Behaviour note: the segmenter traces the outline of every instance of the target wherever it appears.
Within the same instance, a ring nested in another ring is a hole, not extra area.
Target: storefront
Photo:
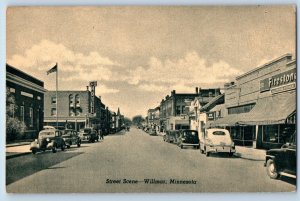
[[[237,84],[227,91],[227,98],[225,93],[225,105],[229,114],[210,123],[209,127],[221,127],[229,130],[236,145],[267,149],[280,147],[289,140],[290,136],[295,132],[296,128],[296,61],[290,61],[290,54],[269,63],[237,78]]]

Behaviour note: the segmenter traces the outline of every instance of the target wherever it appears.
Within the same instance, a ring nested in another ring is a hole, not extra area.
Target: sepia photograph
[[[296,5],[187,6],[9,6],[6,11],[6,109],[5,162],[6,192],[10,194],[81,193],[197,193],[296,192],[297,184],[296,77]]]

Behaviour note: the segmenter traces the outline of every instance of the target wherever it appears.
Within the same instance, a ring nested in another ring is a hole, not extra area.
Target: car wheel
[[[70,147],[70,145],[67,145],[68,150]]]
[[[208,156],[209,158],[209,152],[206,151],[206,147],[204,147],[204,152],[207,158]]]
[[[56,151],[56,146],[53,146],[52,151],[54,153],[56,153],[57,149]]]
[[[275,179],[279,178],[280,175],[279,174],[276,169],[274,161],[271,159],[270,158],[267,162],[266,167],[268,176],[273,179]]]
[[[35,154],[36,154],[37,150],[36,152],[36,149],[32,149],[32,153]]]
[[[65,149],[65,145],[63,143],[61,146],[61,150],[64,151]]]
[[[233,156],[233,152],[229,152],[229,157],[232,157]]]
[[[79,143],[78,142],[77,147],[80,147],[82,145]]]
[[[181,143],[180,148],[183,149],[183,145]]]
[[[204,149],[203,151],[200,147],[200,153],[203,154],[204,154]]]

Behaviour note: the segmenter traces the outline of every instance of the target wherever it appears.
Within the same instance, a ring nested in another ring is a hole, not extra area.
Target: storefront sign
[[[208,120],[215,120],[215,112],[208,112],[207,115]]]
[[[91,88],[91,114],[94,114],[95,110],[95,88],[97,85],[97,81],[92,81],[88,83],[90,84],[89,85]]]
[[[280,87],[284,85],[288,85],[296,82],[296,68],[289,70],[285,72],[278,74],[260,81],[260,92],[269,91],[270,89]]]

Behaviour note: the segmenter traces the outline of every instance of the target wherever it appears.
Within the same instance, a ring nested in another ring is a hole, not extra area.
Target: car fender
[[[30,146],[30,150],[37,149],[39,149],[39,143],[38,145],[37,141],[32,141],[34,142],[31,142]]]
[[[47,148],[50,149],[54,147],[55,145],[55,141],[52,141],[47,144]]]

